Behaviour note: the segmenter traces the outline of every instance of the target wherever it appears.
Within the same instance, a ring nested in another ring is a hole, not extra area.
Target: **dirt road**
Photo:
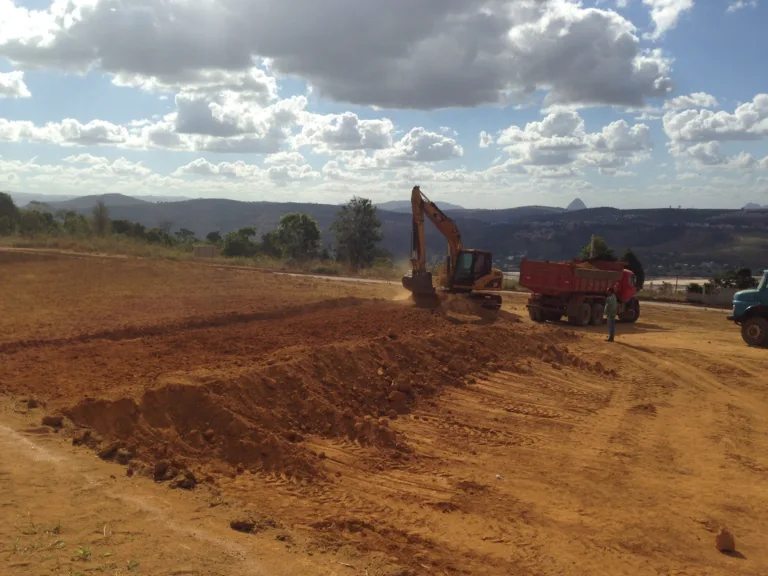
[[[0,261],[0,392],[4,393],[0,418],[0,502],[12,521],[0,524],[3,574],[88,574],[101,567],[109,574],[365,574],[698,575],[767,574],[768,556],[761,547],[768,533],[768,493],[761,487],[767,470],[768,354],[744,346],[737,329],[718,315],[694,309],[647,308],[636,326],[619,326],[618,344],[606,345],[602,329],[531,324],[524,318],[523,301],[507,297],[503,316],[494,324],[453,313],[435,314],[408,306],[397,286],[343,283],[165,263],[40,260],[31,258]],[[735,532],[738,553],[724,556],[714,548],[714,534],[722,525]]]

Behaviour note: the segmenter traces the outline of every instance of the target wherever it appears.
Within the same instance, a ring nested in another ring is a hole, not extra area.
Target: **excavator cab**
[[[448,288],[471,290],[478,280],[492,273],[492,256],[490,252],[481,250],[473,250],[467,249],[458,251],[455,270],[451,270],[451,259],[450,254],[446,260],[446,270],[449,284]]]

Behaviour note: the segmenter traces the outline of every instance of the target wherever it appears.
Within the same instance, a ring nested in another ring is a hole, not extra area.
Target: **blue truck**
[[[728,316],[728,320],[732,321],[741,326],[742,339],[750,346],[768,347],[768,269],[763,272],[762,278],[756,289],[738,291],[734,296],[732,313]]]

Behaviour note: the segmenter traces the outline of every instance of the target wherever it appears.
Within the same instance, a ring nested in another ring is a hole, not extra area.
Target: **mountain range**
[[[83,206],[88,203],[89,210],[100,198],[108,205],[145,203],[169,202],[189,200],[192,198],[179,196],[143,196],[133,197],[120,194],[113,194],[82,196],[60,195],[8,192],[14,201],[19,206],[25,206],[31,202],[35,202],[55,204],[59,206],[73,200],[76,201],[70,206]]]
[[[571,209],[541,206],[529,206],[496,210],[467,209],[440,202],[441,207],[457,222],[465,247],[491,250],[500,266],[512,265],[523,256],[539,259],[562,260],[573,258],[594,234],[601,236],[618,252],[631,247],[641,259],[653,263],[661,271],[696,266],[735,266],[744,265],[761,269],[768,266],[768,213],[760,210],[690,209],[662,209],[622,210],[614,208],[583,208],[575,200]],[[171,230],[190,229],[203,239],[208,232],[217,231],[223,234],[243,226],[255,226],[260,234],[276,229],[281,216],[291,212],[305,212],[316,219],[322,231],[324,244],[333,245],[333,236],[329,229],[340,209],[339,205],[301,203],[247,202],[223,199],[200,199],[157,201],[112,194],[74,198],[58,202],[47,202],[51,210],[66,209],[88,214],[96,202],[102,199],[108,207],[112,218],[139,222],[150,228],[170,224]],[[401,202],[382,204],[378,209],[383,235],[382,247],[390,251],[397,260],[405,260],[410,253],[411,217]],[[446,243],[433,226],[427,224],[426,241],[431,259],[445,257]]]

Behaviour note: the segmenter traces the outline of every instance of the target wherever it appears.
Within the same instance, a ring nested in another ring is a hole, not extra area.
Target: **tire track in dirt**
[[[246,313],[231,313],[198,318],[189,318],[182,321],[158,325],[130,326],[115,330],[107,330],[65,338],[42,340],[24,340],[0,343],[0,353],[11,353],[28,348],[49,347],[59,347],[101,340],[116,342],[146,337],[155,337],[168,335],[183,331],[190,331],[211,328],[219,328],[248,323],[264,321],[289,319],[322,311],[346,309],[372,305],[370,301],[354,298],[342,298],[335,300],[329,300],[316,303],[264,312]]]
[[[162,509],[148,502],[149,495],[135,494],[135,487],[128,491],[114,490],[104,478],[104,470],[95,471],[92,466],[86,470],[71,457],[65,457],[0,423],[0,467],[5,473],[0,489],[6,516],[0,531],[3,537],[0,552],[8,569],[14,574],[25,575],[79,573],[83,570],[74,552],[78,544],[89,552],[93,548],[95,557],[85,571],[119,572],[134,559],[135,566],[161,576],[183,573],[193,574],[266,576],[269,572],[255,561],[250,550],[211,533],[200,527],[190,527],[189,518],[177,512],[179,507],[159,499]],[[185,546],[189,551],[179,558],[177,551],[180,542],[195,542],[195,549]],[[36,495],[36,504],[31,510],[21,503],[23,496]],[[2,550],[8,537],[15,539],[13,550]],[[132,535],[130,540],[122,535],[127,533],[138,535],[136,544]],[[196,567],[192,570],[183,570],[191,563]],[[147,547],[145,539],[148,535],[152,545]]]

